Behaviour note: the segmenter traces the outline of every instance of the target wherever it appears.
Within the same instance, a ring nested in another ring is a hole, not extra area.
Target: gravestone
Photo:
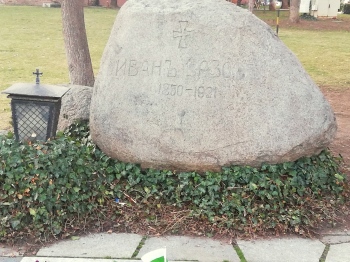
[[[317,154],[330,143],[336,132],[335,117],[329,104],[293,53],[286,47],[269,27],[250,12],[223,0],[129,0],[119,11],[103,56],[93,92],[90,117],[91,138],[107,155],[123,161],[140,163],[144,167],[202,171],[209,170],[218,170],[223,166],[234,164],[258,166],[263,163],[275,163],[295,160],[303,156]]]

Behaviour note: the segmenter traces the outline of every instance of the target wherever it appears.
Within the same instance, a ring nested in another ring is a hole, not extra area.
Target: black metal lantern
[[[57,127],[61,104],[61,97],[70,89],[62,86],[45,85],[41,85],[39,76],[43,74],[37,69],[33,74],[36,74],[36,84],[18,83],[13,85],[1,93],[9,94],[7,98],[11,98],[11,106],[15,138],[20,141],[29,141],[38,140],[45,141],[50,138],[55,136]]]

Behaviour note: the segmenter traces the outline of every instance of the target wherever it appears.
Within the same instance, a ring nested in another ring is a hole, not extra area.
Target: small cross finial
[[[36,84],[40,84],[40,76],[44,74],[41,72],[39,72],[39,69],[36,69],[36,72],[33,72],[34,75],[36,75]]]

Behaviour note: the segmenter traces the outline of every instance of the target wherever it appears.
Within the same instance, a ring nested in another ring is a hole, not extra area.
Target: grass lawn
[[[46,84],[69,83],[69,77],[67,65],[62,32],[61,11],[59,8],[50,8],[19,6],[0,6],[0,22],[4,26],[0,26],[0,92],[13,84],[19,82],[35,82],[35,77],[31,74],[37,68],[44,72],[42,82]],[[112,9],[96,8],[85,8],[85,19],[89,45],[95,75],[97,74],[103,50],[107,42],[117,11]],[[9,127],[10,115],[9,99],[4,95],[0,95],[0,130]]]
[[[48,84],[68,83],[69,79],[62,33],[60,9],[52,8],[13,6],[0,5],[0,24],[4,25],[0,29],[0,92],[14,83],[21,82],[32,82],[36,79],[31,73],[37,68],[44,72],[42,82]],[[308,72],[317,84],[336,88],[344,88],[350,86],[350,81],[348,76],[350,60],[350,30],[312,30],[305,28],[299,28],[291,26],[283,27],[283,23],[288,17],[288,12],[280,12],[280,19],[281,23],[279,37],[298,57]],[[85,8],[85,18],[89,44],[94,71],[97,74],[102,53],[110,33],[117,11],[112,9],[96,8]],[[10,115],[9,99],[4,95],[0,95],[0,130],[9,127]],[[274,27],[277,12],[257,11],[256,15]],[[350,16],[342,15],[342,19],[350,22]]]
[[[350,80],[349,76],[350,70],[350,32],[318,31],[310,31],[290,30],[284,31],[283,28],[279,35],[282,40],[297,56],[307,71],[318,85],[326,87],[339,88],[350,87]]]
[[[319,86],[337,88],[345,88],[350,86],[350,80],[348,76],[350,60],[350,29],[350,15],[339,14],[337,20],[331,19],[319,19],[319,21],[311,21],[301,20],[299,25],[288,24],[289,11],[280,11],[280,20],[279,37],[296,55],[312,78]],[[275,31],[277,12],[271,12],[255,11],[255,13],[261,20],[266,21]]]

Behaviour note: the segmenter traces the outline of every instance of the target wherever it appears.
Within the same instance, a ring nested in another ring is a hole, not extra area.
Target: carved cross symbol
[[[39,72],[39,69],[36,69],[36,72],[33,72],[34,75],[36,75],[36,84],[40,84],[40,76],[44,74],[41,72]]]
[[[188,21],[179,21],[180,26],[180,30],[178,31],[173,30],[173,38],[180,38],[179,44],[179,48],[185,48],[187,47],[186,38],[190,35],[189,33],[193,30],[189,30],[187,29]]]

